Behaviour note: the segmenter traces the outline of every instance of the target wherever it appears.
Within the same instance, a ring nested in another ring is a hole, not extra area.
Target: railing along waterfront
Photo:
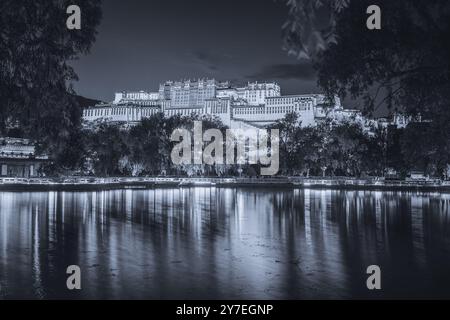
[[[341,177],[295,177],[290,177],[75,177],[53,178],[24,178],[4,177],[0,178],[0,185],[25,186],[98,186],[106,185],[115,186],[139,185],[144,186],[162,185],[177,186],[217,185],[219,186],[259,185],[276,186],[287,185],[295,187],[392,187],[441,187],[450,188],[450,181],[444,181],[435,179],[421,180],[387,180],[377,177],[363,178]]]

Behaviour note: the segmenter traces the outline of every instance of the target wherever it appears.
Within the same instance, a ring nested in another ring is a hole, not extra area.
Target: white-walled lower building
[[[153,106],[144,106],[129,104],[113,105],[115,104],[100,104],[95,106],[88,108],[83,111],[83,120],[89,122],[100,120],[104,120],[109,122],[120,123],[126,123],[139,122],[144,118],[148,118],[157,113],[160,112],[160,108]]]

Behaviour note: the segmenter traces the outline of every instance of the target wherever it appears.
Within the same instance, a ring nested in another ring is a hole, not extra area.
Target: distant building
[[[398,128],[405,128],[409,123],[411,119],[409,117],[399,114],[394,114],[392,118],[391,126],[392,125],[393,125]]]
[[[248,83],[247,86],[235,89],[239,98],[246,100],[248,104],[253,106],[262,105],[266,103],[266,98],[275,97],[279,97],[281,94],[281,90],[279,85],[275,83],[261,83],[256,82],[252,83]]]
[[[392,118],[391,125],[395,126],[395,127],[400,129],[405,128],[411,123],[415,123],[428,122],[425,120],[423,120],[421,115],[420,114],[415,116],[407,115],[400,113],[397,112],[392,115]]]
[[[114,104],[125,103],[129,103],[131,102],[139,104],[143,103],[144,101],[148,102],[153,101],[158,101],[159,99],[159,93],[157,92],[147,92],[143,91],[135,92],[131,92],[123,91],[125,92],[115,93],[115,95]]]
[[[42,164],[49,160],[47,156],[37,156],[35,153],[35,146],[30,143],[28,139],[6,138],[0,138],[0,177],[35,177],[39,176],[39,172]]]
[[[238,100],[239,98],[239,96],[236,88],[218,88],[216,92],[216,97],[219,98],[226,98],[234,100]]]
[[[314,109],[317,105],[317,101],[315,97],[311,95],[291,95],[289,96],[279,96],[267,97],[264,104],[258,105],[256,106],[248,104],[242,104],[233,108],[233,119],[246,121],[252,123],[256,123],[261,125],[265,125],[273,123],[285,117],[286,114],[294,112],[298,114],[302,126],[306,126],[315,125],[314,116]]]
[[[370,121],[366,121],[369,120],[363,115],[361,111],[356,109],[351,109],[337,108],[335,109],[330,111],[328,117],[338,124],[347,122],[358,124],[364,129],[369,130]]]
[[[428,178],[423,171],[410,171],[409,174],[409,178],[408,176],[407,180],[411,180],[415,181],[420,180],[428,180]]]

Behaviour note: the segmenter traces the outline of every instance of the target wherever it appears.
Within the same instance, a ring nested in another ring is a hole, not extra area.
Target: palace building
[[[249,83],[243,87],[233,87],[227,82],[219,82],[213,79],[201,79],[193,81],[189,80],[183,81],[168,81],[160,85],[158,92],[144,92],[146,91],[116,93],[114,102],[92,106],[84,110],[83,117],[86,122],[100,120],[111,122],[132,124],[161,111],[167,116],[179,115],[188,116],[193,114],[217,116],[228,127],[238,126],[237,122],[243,122],[247,125],[253,125],[259,127],[271,124],[285,117],[286,114],[293,112],[297,113],[302,126],[313,126],[327,116],[340,117],[345,117],[347,113],[341,106],[339,98],[335,97],[331,104],[326,102],[326,97],[321,94],[281,95],[281,89],[279,85],[273,82],[265,83]]]

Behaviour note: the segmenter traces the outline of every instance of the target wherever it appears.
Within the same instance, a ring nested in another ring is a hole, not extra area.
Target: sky
[[[72,63],[80,79],[74,86],[77,93],[85,97],[108,101],[113,100],[115,92],[136,90],[157,91],[160,83],[169,80],[212,78],[219,80],[229,80],[237,84],[243,84],[249,81],[275,81],[279,83],[284,94],[318,93],[315,72],[309,63],[288,55],[282,48],[281,28],[288,15],[288,9],[284,0],[107,0],[103,0],[103,18],[98,30],[97,39],[89,54]]]

